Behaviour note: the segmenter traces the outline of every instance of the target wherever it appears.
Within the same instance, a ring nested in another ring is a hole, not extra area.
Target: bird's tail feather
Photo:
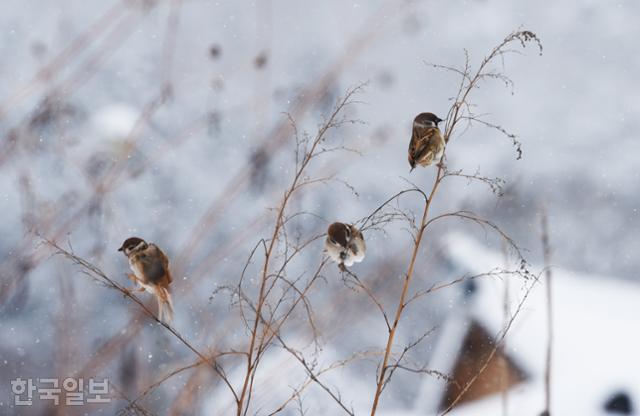
[[[158,302],[158,316],[160,320],[167,323],[171,323],[173,320],[174,310],[171,296],[169,292],[166,288],[159,287],[156,291],[156,295]]]

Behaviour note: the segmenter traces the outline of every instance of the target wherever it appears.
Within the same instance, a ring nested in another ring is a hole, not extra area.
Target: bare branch
[[[461,211],[439,215],[429,220],[429,211],[441,183],[448,173],[443,168],[443,162],[446,156],[445,148],[429,193],[425,194],[425,201],[423,213],[418,230],[414,238],[413,250],[393,321],[388,336],[384,355],[377,378],[376,388],[371,409],[371,416],[376,414],[381,395],[384,388],[389,382],[392,374],[386,374],[390,368],[389,361],[392,354],[395,335],[404,310],[408,303],[416,298],[411,298],[407,302],[407,297],[411,281],[414,275],[417,256],[427,228],[433,222],[446,217],[455,217],[472,221],[484,227],[488,227],[499,234],[517,253],[521,261],[520,269],[526,272],[526,264],[517,245],[498,226],[471,213]],[[504,74],[491,70],[488,66],[497,58],[501,58],[508,49],[508,45],[518,41],[523,47],[529,42],[535,42],[542,52],[540,41],[534,33],[529,31],[517,31],[510,34],[484,58],[475,71],[470,70],[469,55],[465,50],[465,63],[464,70],[444,65],[430,64],[434,67],[455,73],[461,78],[454,102],[447,115],[445,123],[444,140],[448,145],[459,124],[465,121],[469,127],[469,118],[475,117],[470,100],[471,92],[477,88],[483,79],[496,79],[504,82],[507,86],[511,85],[510,79]],[[520,159],[521,155],[519,142],[514,138],[514,142]],[[494,182],[484,180],[491,185],[495,186]]]
[[[195,354],[204,362],[210,366],[226,384],[233,396],[237,398],[236,393],[226,376],[223,369],[219,366],[216,360],[208,358],[190,343],[175,329],[166,323],[158,319],[148,307],[143,302],[124,287],[109,277],[96,266],[88,261],[61,247],[53,240],[43,239],[45,244],[55,249],[55,253],[63,256],[82,268],[82,273],[101,283],[104,286],[118,291],[138,305],[147,316],[158,323]]]

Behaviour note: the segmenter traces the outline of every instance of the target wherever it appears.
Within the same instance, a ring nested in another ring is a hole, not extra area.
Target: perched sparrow
[[[422,113],[415,117],[413,124],[413,130],[408,152],[408,159],[412,171],[417,163],[418,164],[425,167],[431,165],[434,161],[439,163],[445,148],[445,142],[440,130],[437,125],[443,120],[432,113]]]
[[[344,270],[345,266],[351,267],[355,262],[360,262],[364,259],[366,250],[365,242],[361,231],[355,226],[337,222],[330,225],[327,232],[327,237],[325,243],[325,248],[330,258],[338,264],[341,270]]]
[[[134,274],[128,274],[129,279],[140,284],[139,291],[146,291],[156,296],[158,303],[158,318],[168,323],[172,322],[173,316],[173,306],[171,296],[169,292],[169,284],[173,281],[169,270],[168,259],[159,247],[154,244],[149,244],[140,238],[132,237],[125,240],[118,251],[122,251],[128,258],[131,270]]]

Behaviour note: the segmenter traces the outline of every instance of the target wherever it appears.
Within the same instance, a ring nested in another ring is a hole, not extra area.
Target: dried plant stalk
[[[264,320],[263,309],[268,301],[268,297],[278,278],[289,260],[285,261],[279,272],[273,276],[270,267],[279,243],[283,237],[284,228],[287,221],[286,209],[292,197],[300,188],[314,182],[304,177],[304,173],[312,160],[328,150],[319,146],[325,139],[328,131],[345,123],[354,121],[339,118],[345,107],[352,103],[353,96],[365,86],[363,84],[349,90],[345,96],[338,102],[333,111],[327,119],[321,126],[313,139],[301,138],[296,135],[296,171],[292,181],[281,201],[276,215],[275,224],[271,237],[267,242],[261,242],[264,249],[264,259],[262,267],[258,297],[255,304],[248,302],[254,312],[249,341],[246,353],[247,357],[245,374],[243,383],[236,401],[237,409],[237,416],[247,415],[249,408],[253,385],[258,366],[266,347],[274,336],[278,336],[278,328],[285,321],[281,321],[275,329],[269,320]],[[242,295],[242,279],[238,287],[238,294],[241,298],[248,299],[247,295]],[[317,277],[325,262],[323,261],[312,281]],[[298,301],[304,299],[304,293],[300,292]],[[258,333],[262,322],[263,326],[262,334]],[[290,313],[285,315],[284,320],[288,318]],[[265,325],[265,321],[270,324]]]
[[[507,47],[517,41],[524,47],[526,42],[534,41],[542,52],[541,45],[536,35],[532,32],[524,30],[511,33],[484,58],[475,72],[471,71],[468,55],[463,69],[434,65],[436,67],[452,71],[460,75],[461,79],[455,101],[448,113],[445,125],[444,139],[448,145],[456,129],[464,119],[470,122],[480,120],[479,116],[472,112],[470,98],[471,93],[484,79],[497,79],[509,86],[513,83],[505,74],[490,71],[488,67],[495,59],[513,51]],[[391,368],[390,363],[395,338],[399,323],[407,304],[406,299],[414,273],[419,250],[429,223],[429,211],[433,201],[442,182],[447,176],[447,171],[443,164],[446,154],[445,149],[430,191],[425,199],[423,212],[414,241],[411,257],[392,324],[388,332],[384,356],[380,365],[371,411],[371,416],[376,414],[384,387],[389,383],[391,374],[387,374]],[[490,124],[488,125],[507,135],[513,140],[519,159],[522,153],[520,144],[514,136],[509,134],[500,126]]]

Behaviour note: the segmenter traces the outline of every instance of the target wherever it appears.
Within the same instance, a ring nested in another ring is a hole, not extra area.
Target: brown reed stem
[[[371,411],[371,415],[374,416],[377,410],[382,390],[385,384],[388,362],[391,355],[394,339],[402,314],[406,306],[405,300],[407,295],[410,283],[414,273],[417,256],[425,232],[430,207],[434,196],[443,178],[443,170],[442,165],[439,165],[435,180],[428,198],[426,199],[423,214],[417,236],[416,236],[408,271],[406,275],[399,302],[396,310],[395,317],[390,329],[380,372],[377,383]]]

